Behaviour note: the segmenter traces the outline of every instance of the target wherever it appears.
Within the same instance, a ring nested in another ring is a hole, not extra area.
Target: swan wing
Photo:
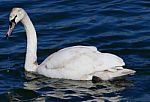
[[[48,68],[51,69],[63,68],[66,64],[67,65],[75,60],[81,56],[79,55],[85,54],[83,53],[88,53],[92,52],[97,51],[97,48],[92,46],[74,46],[72,47],[68,47],[60,50],[52,54],[44,60],[42,64],[40,65],[47,65]]]
[[[115,66],[123,66],[124,64],[123,60],[117,56],[112,54],[106,53],[102,53],[98,51],[97,52],[97,48],[92,46],[73,46],[75,47],[70,47],[62,49],[54,53],[44,60],[42,64],[39,66],[37,70],[39,74],[46,75],[44,76],[55,78],[61,78],[77,80],[91,80],[92,77],[91,74],[100,71],[110,70],[111,72]]]

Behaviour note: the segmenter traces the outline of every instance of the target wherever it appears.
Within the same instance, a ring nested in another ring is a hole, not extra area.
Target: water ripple
[[[149,0],[138,0],[140,1],[132,0],[94,0],[96,1],[88,0],[84,1],[80,0],[58,0],[60,1],[52,0],[46,0],[42,1],[38,0],[34,1],[18,0],[14,1],[10,0],[0,0],[0,34],[0,67],[0,102],[19,101],[33,101],[37,102],[52,101],[89,101],[93,102],[100,101],[149,101],[150,94],[149,85],[150,73],[149,68],[150,64],[150,45],[149,47],[150,40],[149,31],[150,25],[150,4]],[[137,74],[133,76],[129,76],[118,81],[110,82],[105,82],[94,84],[90,81],[77,81],[58,79],[52,79],[30,73],[24,72],[24,64],[26,48],[26,36],[23,28],[19,23],[16,27],[13,32],[12,37],[9,39],[4,38],[6,32],[8,28],[8,18],[11,8],[17,6],[26,9],[34,24],[38,35],[38,62],[41,62],[50,54],[57,51],[62,48],[70,46],[79,45],[85,45],[96,46],[100,52],[104,52],[113,53],[117,55],[122,57],[126,63],[126,68],[131,68],[137,71]]]

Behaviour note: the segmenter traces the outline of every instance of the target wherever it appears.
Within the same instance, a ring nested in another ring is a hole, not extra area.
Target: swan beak
[[[15,22],[11,21],[9,23],[9,28],[6,34],[7,39],[11,34],[16,24]]]

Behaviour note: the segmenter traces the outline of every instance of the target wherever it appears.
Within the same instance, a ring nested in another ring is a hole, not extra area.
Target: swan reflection
[[[41,76],[29,73],[26,73],[26,78],[28,81],[24,83],[24,89],[31,90],[32,90],[35,92],[40,94],[40,100],[42,97],[43,101],[45,100],[52,100],[50,99],[57,100],[71,100],[69,101],[76,99],[82,101],[82,100],[89,101],[103,101],[107,100],[112,101],[119,101],[123,99],[123,98],[119,93],[125,89],[126,88],[130,88],[133,84],[132,82],[124,79],[120,79],[112,81],[107,81],[94,84],[90,81],[78,81],[59,79],[51,79]],[[39,100],[39,97],[36,99]]]

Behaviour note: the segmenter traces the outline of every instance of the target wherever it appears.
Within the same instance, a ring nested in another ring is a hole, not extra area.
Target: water
[[[0,102],[15,101],[23,101],[30,102],[28,101],[43,102],[43,101],[50,102],[61,102],[63,101],[68,102],[91,101],[89,102],[104,101],[108,102],[111,101],[120,101],[124,102],[127,101],[150,101],[150,45],[149,47],[150,41],[150,0],[61,0],[57,1],[53,0],[36,0],[32,1],[26,0],[1,0],[0,3],[0,73]],[[123,80],[111,82],[103,82],[94,84],[90,81],[77,81],[58,79],[52,79],[24,72],[24,63],[26,48],[26,36],[23,28],[21,24],[18,24],[15,29],[11,38],[9,39],[4,38],[4,34],[5,34],[8,28],[8,17],[10,12],[13,7],[23,7],[29,14],[36,28],[38,35],[38,62],[40,63],[50,54],[62,48],[75,45],[89,45],[96,46],[99,51],[113,53],[123,58],[126,63],[126,67],[136,70],[138,72],[132,76],[128,76]]]

